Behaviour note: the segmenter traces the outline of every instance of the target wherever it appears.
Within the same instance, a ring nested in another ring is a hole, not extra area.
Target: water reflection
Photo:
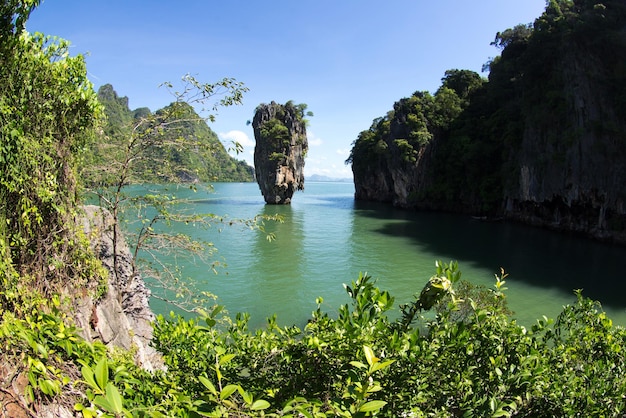
[[[435,260],[458,260],[465,279],[490,287],[493,283],[493,275],[503,267],[511,274],[507,282],[509,303],[522,324],[529,325],[544,314],[553,318],[561,311],[562,304],[574,302],[573,289],[583,288],[585,295],[601,301],[615,323],[626,324],[625,304],[622,296],[626,283],[621,278],[626,249],[576,237],[504,222],[487,222],[456,215],[405,211],[374,203],[354,202],[352,185],[310,184],[304,192],[296,195],[290,206],[266,206],[255,184],[217,184],[213,193],[193,193],[189,210],[196,213],[214,213],[232,218],[249,219],[257,215],[281,214],[285,219],[283,224],[267,223],[267,231],[275,233],[276,240],[268,243],[265,232],[242,227],[215,227],[204,231],[190,226],[180,231],[214,243],[218,249],[217,260],[226,260],[227,266],[214,275],[203,265],[185,265],[185,273],[196,278],[209,291],[217,294],[231,314],[244,311],[252,313],[251,327],[263,326],[266,316],[277,313],[280,325],[303,324],[315,308],[315,297],[323,296],[325,310],[333,314],[339,305],[349,301],[341,285],[357,278],[359,271],[366,271],[378,279],[378,285],[396,297],[396,304],[408,302],[433,273]]]
[[[626,248],[601,243],[570,234],[566,234],[507,222],[488,222],[457,215],[422,212],[409,212],[371,203],[359,203],[356,208],[360,215],[383,220],[377,232],[383,235],[397,237],[404,236],[424,251],[440,255],[444,259],[457,259],[470,261],[475,267],[496,272],[503,266],[510,275],[510,280],[548,289],[556,289],[570,296],[574,289],[583,289],[585,296],[601,301],[604,307],[623,310],[626,281],[623,275],[623,261],[626,255]]]
[[[289,205],[264,205],[258,215],[265,216],[280,215],[282,222],[271,221],[266,223],[265,230],[257,230],[251,252],[251,258],[252,264],[248,270],[251,275],[249,279],[253,284],[255,303],[255,311],[259,312],[274,313],[283,320],[289,320],[293,313],[292,309],[286,308],[286,301],[292,300],[301,290],[304,273],[303,269],[305,258],[303,248],[304,239],[303,226],[303,213]],[[258,323],[266,318],[252,318],[253,322]],[[274,240],[268,240],[268,234],[273,234]]]

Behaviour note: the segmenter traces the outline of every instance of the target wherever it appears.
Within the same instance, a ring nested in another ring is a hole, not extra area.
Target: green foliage
[[[159,316],[155,331],[155,345],[164,355],[168,372],[156,375],[150,384],[138,379],[122,393],[127,410],[138,411],[156,385],[178,393],[175,398],[160,397],[158,408],[187,408],[202,416],[301,416],[415,416],[615,416],[625,412],[622,396],[625,384],[623,351],[626,334],[622,328],[614,327],[597,304],[578,295],[577,303],[566,307],[553,326],[551,320],[541,319],[529,330],[512,320],[505,308],[505,274],[497,275],[493,291],[461,286],[459,266],[437,262],[435,276],[450,281],[450,292],[435,305],[436,316],[416,317],[421,326],[404,330],[400,326],[404,319],[390,320],[387,314],[393,306],[393,297],[376,287],[370,276],[363,275],[345,287],[351,303],[343,306],[332,316],[321,310],[322,299],[305,328],[277,327],[274,318],[269,318],[267,327],[253,332],[248,330],[246,315],[238,315],[234,320],[218,319],[219,309],[205,317],[189,320],[173,316],[169,321]]]
[[[21,33],[30,14],[39,4],[41,0],[5,0],[0,6],[0,38],[5,42],[11,38]]]
[[[195,183],[216,180],[251,180],[251,169],[240,170],[245,164],[235,164],[206,122],[213,119],[213,113],[203,118],[196,113],[194,107],[208,107],[214,113],[218,106],[238,104],[247,88],[232,79],[226,79],[210,84],[202,84],[192,76],[187,75],[182,78],[182,88],[174,90],[174,86],[168,82],[163,85],[176,97],[174,102],[153,114],[146,110],[129,111],[127,98],[119,98],[110,85],[102,86],[99,95],[107,110],[109,122],[104,132],[109,135],[92,144],[91,160],[83,165],[83,177],[88,183],[89,191],[112,216],[114,249],[122,242],[120,231],[122,225],[133,255],[132,266],[134,274],[139,274],[151,284],[153,297],[160,298],[190,312],[203,305],[212,303],[212,295],[206,292],[197,292],[194,283],[183,276],[177,261],[170,263],[163,262],[164,254],[174,260],[187,259],[199,260],[214,268],[216,264],[209,260],[215,249],[211,243],[193,239],[183,234],[170,234],[167,229],[174,223],[206,228],[216,223],[241,224],[254,228],[262,228],[262,217],[249,220],[224,219],[213,214],[188,214],[182,208],[186,199],[178,199],[173,190],[184,184],[194,191],[199,187],[211,187]],[[117,250],[113,255],[115,277],[114,284],[123,295],[127,290],[118,274],[119,256]],[[134,192],[131,186],[137,183],[145,185],[143,193]],[[166,183],[165,185],[145,184],[146,183]],[[216,103],[214,95],[221,97]],[[237,174],[246,172],[243,178]]]
[[[83,58],[67,56],[67,43],[20,31],[36,1],[3,3],[1,74],[5,82],[0,87],[0,155],[3,171],[0,183],[0,362],[2,395],[10,393],[7,386],[23,378],[26,391],[15,398],[34,417],[39,406],[54,400],[70,406],[83,417],[180,417],[215,416],[318,417],[413,416],[621,416],[625,414],[626,372],[626,330],[614,326],[598,304],[576,292],[576,302],[565,307],[555,322],[544,317],[529,329],[516,323],[506,308],[505,272],[496,275],[494,289],[482,289],[463,282],[457,263],[436,263],[435,272],[412,301],[394,312],[394,298],[365,273],[344,287],[350,301],[332,314],[322,311],[322,298],[305,327],[278,327],[275,316],[268,319],[266,328],[249,331],[246,313],[229,319],[218,306],[191,319],[174,316],[156,319],[153,345],[162,352],[166,369],[149,372],[135,365],[129,352],[111,353],[102,344],[83,341],[66,313],[73,297],[65,287],[80,290],[90,275],[99,275],[99,265],[87,248],[86,238],[75,231],[76,202],[75,158],[95,129],[101,112],[85,73]],[[419,93],[398,103],[395,110],[360,134],[350,159],[361,169],[381,168],[401,144],[409,154],[431,143],[427,136],[451,127],[449,152],[455,151],[460,162],[481,161],[466,127],[454,115],[460,112],[476,112],[476,102],[490,107],[503,103],[479,86],[474,76],[453,72],[435,96]],[[178,222],[201,222],[197,217],[172,210],[173,198],[164,190],[134,198],[125,191],[132,159],[159,143],[174,146],[158,156],[184,160],[175,147],[178,137],[186,144],[189,108],[181,103],[156,116],[141,112],[141,123],[134,129],[113,190],[99,191],[119,222],[128,201],[139,211],[138,248],[163,243],[158,226]],[[604,11],[624,11],[616,1],[600,5],[582,1],[552,1],[538,31],[559,31],[563,21],[575,19],[576,31],[587,31],[600,21],[613,24]],[[502,59],[494,63],[492,79],[516,93],[517,87],[506,61],[522,55],[526,46],[532,46],[534,32],[527,42],[507,43]],[[193,98],[210,99],[220,88],[235,89],[217,105],[238,103],[242,87],[229,78],[210,86],[186,77]],[[180,129],[174,137],[165,137],[163,124],[173,115]],[[199,244],[184,237],[170,237],[178,248],[196,249]],[[508,108],[480,126],[501,127]],[[517,125],[501,139],[512,143]],[[306,106],[290,104],[303,118]],[[472,103],[464,108],[466,89]],[[495,145],[488,155],[498,154]]]
[[[306,110],[308,106],[304,104],[295,105],[292,100],[282,105],[271,101],[270,105],[262,104],[256,108],[255,113],[260,115],[259,111],[265,106],[268,110],[271,117],[259,124],[259,132],[261,137],[270,149],[286,152],[290,146],[295,145],[301,146],[306,144],[306,135],[298,135],[295,139],[295,144],[292,144],[292,135],[288,126],[296,126],[293,121],[304,123],[305,127],[308,123],[304,116],[313,116],[312,112]]]
[[[463,286],[457,264],[437,262],[434,277],[448,281],[447,293],[433,307],[437,314],[411,318],[420,324],[413,328],[400,327],[406,318],[389,319],[395,301],[390,294],[377,288],[373,279],[365,273],[344,287],[351,300],[333,315],[321,311],[322,299],[305,328],[276,326],[275,318],[269,318],[266,328],[249,332],[246,314],[232,319],[223,316],[221,306],[194,319],[158,317],[155,326],[155,347],[162,352],[167,369],[150,373],[137,367],[129,356],[109,355],[102,345],[86,344],[66,322],[61,311],[31,315],[22,320],[5,311],[0,324],[0,346],[6,355],[19,361],[27,371],[29,400],[52,399],[71,386],[84,394],[74,400],[74,408],[82,417],[247,416],[292,417],[443,416],[620,416],[626,411],[622,396],[626,389],[625,330],[614,326],[598,304],[577,293],[576,303],[566,306],[556,322],[544,318],[528,329],[517,324],[505,310],[505,274],[496,277],[494,290]]]
[[[416,92],[410,97],[401,99],[394,104],[394,108],[385,117],[375,119],[369,129],[361,132],[354,143],[349,157],[345,162],[351,164],[356,177],[361,182],[366,183],[368,178],[392,177],[388,174],[391,169],[400,169],[409,172],[418,166],[420,158],[432,141],[446,131],[467,105],[469,101],[466,96],[475,90],[482,81],[478,75],[472,77],[470,72],[462,72],[458,70],[449,70],[444,84],[434,96],[427,92]]]
[[[3,81],[0,87],[0,191],[0,272],[3,288],[14,290],[0,299],[0,307],[17,309],[20,302],[15,297],[28,297],[28,292],[17,289],[27,283],[32,292],[38,291],[53,294],[71,278],[77,285],[98,273],[98,264],[91,255],[86,241],[77,230],[71,220],[77,215],[75,207],[77,188],[75,178],[75,168],[78,153],[97,127],[101,110],[86,74],[83,56],[69,57],[69,42],[42,35],[17,32],[0,40],[1,57],[0,77]],[[18,8],[30,9],[37,2],[21,2]],[[13,21],[19,26],[23,9]]]
[[[482,86],[485,80],[476,73],[469,70],[464,70],[452,69],[445,72],[444,78],[442,78],[442,85],[440,89],[445,88],[453,90],[458,97],[463,100],[468,100],[472,94]]]
[[[0,345],[2,353],[0,360],[6,375],[24,373],[28,380],[28,385],[25,390],[26,400],[32,402],[58,397],[72,383],[77,361],[88,361],[105,353],[105,347],[101,344],[88,344],[79,336],[76,327],[68,324],[68,317],[60,308],[61,303],[57,295],[50,301],[41,298],[30,301],[32,311],[24,313],[21,318],[8,311],[2,311],[0,321]],[[51,313],[41,312],[42,307]]]
[[[184,76],[182,93],[176,97],[176,101],[153,114],[144,107],[133,111],[128,108],[128,98],[118,96],[111,85],[103,85],[98,92],[99,100],[104,106],[107,119],[102,136],[89,145],[89,158],[83,165],[83,177],[91,184],[113,184],[117,182],[116,173],[126,165],[125,161],[130,147],[134,155],[134,163],[129,165],[126,181],[133,183],[149,182],[154,183],[181,182],[252,181],[252,167],[230,156],[216,135],[206,123],[213,118],[212,114],[205,118],[200,117],[189,103],[198,105],[198,100],[203,100],[210,90],[222,95],[218,88],[227,89],[231,101],[247,89],[230,80],[203,86],[191,76]],[[223,103],[230,103],[224,96]],[[200,94],[193,89],[201,89]]]
[[[291,143],[291,138],[289,130],[281,120],[277,118],[273,118],[263,123],[260,129],[261,136],[271,145],[273,149],[287,149]]]

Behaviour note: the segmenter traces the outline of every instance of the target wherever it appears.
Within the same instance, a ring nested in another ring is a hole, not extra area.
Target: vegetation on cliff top
[[[89,294],[95,296],[103,271],[77,225],[78,160],[89,139],[98,134],[102,111],[87,76],[83,58],[68,56],[66,42],[23,32],[23,23],[38,2],[34,1],[5,1],[0,26],[0,85],[0,168],[0,393],[0,414],[8,416],[40,416],[44,406],[55,403],[57,413],[63,407],[83,417],[246,416],[305,417],[428,416],[620,416],[626,411],[626,330],[613,326],[598,304],[579,295],[576,303],[566,307],[555,322],[541,318],[530,330],[512,321],[506,308],[504,272],[496,276],[494,289],[480,289],[463,282],[457,264],[436,263],[433,277],[413,302],[401,307],[398,321],[387,317],[395,302],[391,294],[376,287],[374,280],[364,273],[344,287],[351,301],[334,313],[323,312],[321,298],[307,326],[279,328],[271,317],[265,329],[249,331],[245,313],[232,318],[224,317],[220,306],[201,311],[198,319],[159,318],[155,325],[155,345],[163,354],[167,369],[150,372],[135,366],[131,353],[108,350],[101,344],[84,342],[71,319],[71,299]],[[420,140],[418,120],[412,139]]]
[[[152,124],[155,128],[166,120],[177,119],[176,125],[163,130],[161,138],[156,142],[142,144],[142,161],[134,165],[128,179],[130,183],[145,182],[159,183],[170,182],[210,182],[253,181],[253,168],[243,161],[231,157],[217,136],[191,106],[183,102],[174,102],[152,114],[148,108],[128,109],[128,97],[119,97],[111,85],[107,84],[100,87],[98,91],[99,102],[103,105],[106,116],[103,129],[104,135],[90,144],[89,152],[92,156],[87,162],[85,169],[88,181],[95,182],[108,180],[100,174],[104,172],[115,172],[118,168],[131,139],[136,133],[138,127]]]

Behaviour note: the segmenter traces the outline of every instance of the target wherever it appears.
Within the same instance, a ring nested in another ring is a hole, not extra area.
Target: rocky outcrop
[[[306,106],[302,105],[294,105],[290,102],[283,105],[272,102],[268,104],[262,104],[258,106],[252,123],[256,142],[254,157],[256,179],[266,203],[271,204],[290,204],[295,191],[304,189],[304,171],[305,157],[308,147],[306,132],[306,124],[303,113]]]
[[[155,317],[149,306],[150,293],[141,277],[133,272],[132,255],[122,236],[121,232],[117,230],[117,249],[114,245],[113,232],[116,226],[110,213],[100,206],[84,206],[83,228],[90,240],[96,253],[109,273],[106,293],[97,301],[88,295],[78,300],[75,316],[75,321],[82,330],[83,336],[87,341],[99,340],[110,346],[122,347],[135,353],[137,363],[149,370],[162,366],[159,354],[149,345],[152,338],[152,323]],[[116,253],[117,261],[113,261]],[[117,272],[114,271],[117,263]]]
[[[626,146],[626,120],[616,114],[615,104],[606,99],[611,96],[602,80],[608,80],[607,67],[590,52],[580,49],[570,49],[563,55],[559,67],[565,93],[564,106],[566,118],[553,118],[552,124],[542,124],[533,117],[526,117],[522,140],[513,160],[517,169],[517,179],[505,192],[505,215],[509,218],[537,225],[584,233],[598,238],[626,242]]]
[[[95,284],[90,282],[88,291],[84,289],[69,288],[64,291],[72,297],[73,319],[83,338],[89,342],[100,341],[111,348],[120,347],[134,354],[137,364],[150,371],[163,368],[163,362],[158,352],[150,346],[154,316],[148,304],[150,293],[140,276],[133,274],[132,255],[120,234],[116,248],[113,244],[113,228],[115,227],[111,213],[97,206],[83,206],[83,215],[79,222],[90,241],[95,252],[109,272],[106,293],[96,300],[93,296]],[[77,416],[75,412],[65,399],[54,398],[51,403],[38,404],[34,410],[29,408],[24,398],[29,381],[25,372],[20,370],[19,363],[11,364],[6,362],[0,365],[0,376],[4,381],[0,391],[0,418],[24,418],[36,416],[43,418],[71,418]],[[115,262],[112,257],[117,252],[117,276],[113,274]]]
[[[401,207],[448,211],[508,219],[542,227],[577,233],[607,241],[626,243],[626,89],[624,63],[626,51],[623,35],[626,13],[623,2],[611,0],[605,4],[583,3],[563,3],[568,12],[550,6],[534,25],[534,29],[521,25],[496,38],[504,48],[501,56],[490,64],[489,81],[456,103],[449,93],[443,98],[445,82],[432,101],[416,101],[417,96],[397,102],[393,111],[359,136],[352,151],[351,157],[357,199],[385,201]],[[452,109],[459,103],[463,106],[460,113],[446,120],[446,109]],[[421,105],[408,108],[403,105],[411,100]]]

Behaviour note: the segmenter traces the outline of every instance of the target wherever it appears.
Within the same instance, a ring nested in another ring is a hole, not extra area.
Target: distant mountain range
[[[340,182],[353,183],[353,179],[351,178],[338,178],[321,175],[317,174],[313,174],[313,175],[306,177],[306,180],[313,182]]]

